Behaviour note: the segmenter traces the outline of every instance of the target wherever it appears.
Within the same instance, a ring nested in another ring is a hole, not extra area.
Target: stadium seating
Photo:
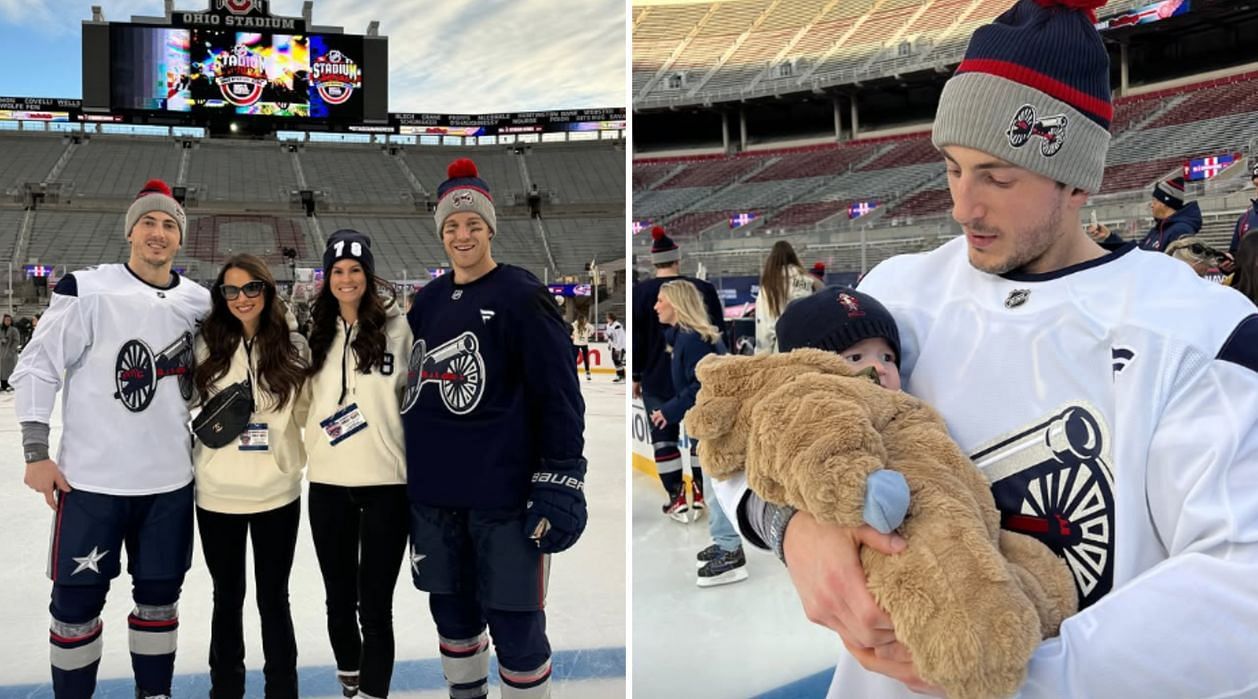
[[[625,189],[624,161],[625,155],[623,150],[608,148],[594,150],[587,148],[573,148],[562,146],[551,146],[544,148],[531,149],[524,157],[532,182],[543,192],[555,192],[561,203],[608,203],[623,202]]]
[[[408,204],[414,201],[413,189],[395,158],[382,148],[342,145],[308,145],[301,150],[299,157],[307,182],[312,188],[320,190],[327,201],[339,204],[368,204],[385,205]]]
[[[285,203],[289,201],[291,192],[299,188],[291,156],[279,143],[260,144],[251,142],[205,140],[200,142],[190,151],[186,183],[197,190],[197,198],[203,202],[258,202]]]
[[[84,142],[77,147],[58,179],[72,184],[72,196],[83,198],[111,198],[132,199],[148,179],[158,178],[168,182],[176,182],[182,150],[177,143],[168,139],[139,139],[99,136]]]
[[[59,158],[66,148],[66,144],[59,138],[42,135],[22,135],[0,135],[0,177],[0,194],[4,194],[29,182],[42,182],[51,171]]]

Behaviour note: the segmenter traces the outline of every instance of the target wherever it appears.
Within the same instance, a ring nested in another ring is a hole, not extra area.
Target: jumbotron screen
[[[117,109],[323,118],[359,122],[363,119],[362,85],[365,78],[362,37],[353,35],[257,33],[218,29],[153,27],[137,25],[114,25],[110,27],[111,107]]]

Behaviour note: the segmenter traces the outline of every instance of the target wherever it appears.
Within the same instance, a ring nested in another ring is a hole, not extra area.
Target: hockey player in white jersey
[[[1079,226],[1079,210],[1101,186],[1111,114],[1108,59],[1088,8],[1104,1],[1020,0],[1011,10],[975,32],[965,58],[941,96],[932,138],[946,160],[954,217],[966,234],[930,253],[893,258],[874,269],[860,286],[890,309],[900,329],[905,389],[938,409],[956,440],[988,478],[1006,529],[1033,534],[1064,558],[1074,574],[1082,610],[1034,652],[1020,697],[1258,697],[1258,672],[1251,640],[1258,625],[1258,350],[1258,316],[1252,303],[1234,291],[1201,280],[1184,264],[1128,245],[1107,254]],[[809,619],[838,631],[845,644],[829,697],[886,698],[939,692],[919,679],[888,618],[869,597],[857,552],[862,544],[893,554],[906,544],[898,537],[822,525],[807,515],[778,511],[771,518],[769,545],[780,545]],[[738,482],[717,487],[725,506],[743,501]]]
[[[125,234],[131,250],[128,263],[104,265],[66,275],[56,285],[48,308],[20,359],[12,380],[16,390],[16,410],[23,432],[27,485],[41,494],[56,512],[47,573],[53,581],[50,636],[53,690],[56,697],[91,697],[102,648],[100,615],[112,579],[119,575],[121,551],[125,544],[135,606],[127,621],[137,697],[161,697],[170,695],[178,625],[177,602],[192,550],[193,477],[188,402],[193,394],[193,334],[211,305],[207,290],[172,272],[173,260],[182,243],[186,218],[166,183],[150,179],[125,214]],[[57,392],[63,388],[63,435],[55,462],[48,453],[49,424]]]

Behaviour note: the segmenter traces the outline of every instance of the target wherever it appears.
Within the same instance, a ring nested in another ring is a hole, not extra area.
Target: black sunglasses
[[[261,295],[267,286],[265,282],[254,280],[242,286],[224,284],[220,286],[220,290],[225,299],[230,301],[237,299],[242,291],[247,298],[255,298]]]

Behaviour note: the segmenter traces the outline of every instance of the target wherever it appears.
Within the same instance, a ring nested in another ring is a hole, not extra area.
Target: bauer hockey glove
[[[586,499],[584,494],[585,458],[559,461],[543,461],[540,470],[532,475],[530,493],[525,515],[524,528],[526,536],[535,541],[540,551],[547,554],[562,552],[575,544],[585,528],[587,517]]]

